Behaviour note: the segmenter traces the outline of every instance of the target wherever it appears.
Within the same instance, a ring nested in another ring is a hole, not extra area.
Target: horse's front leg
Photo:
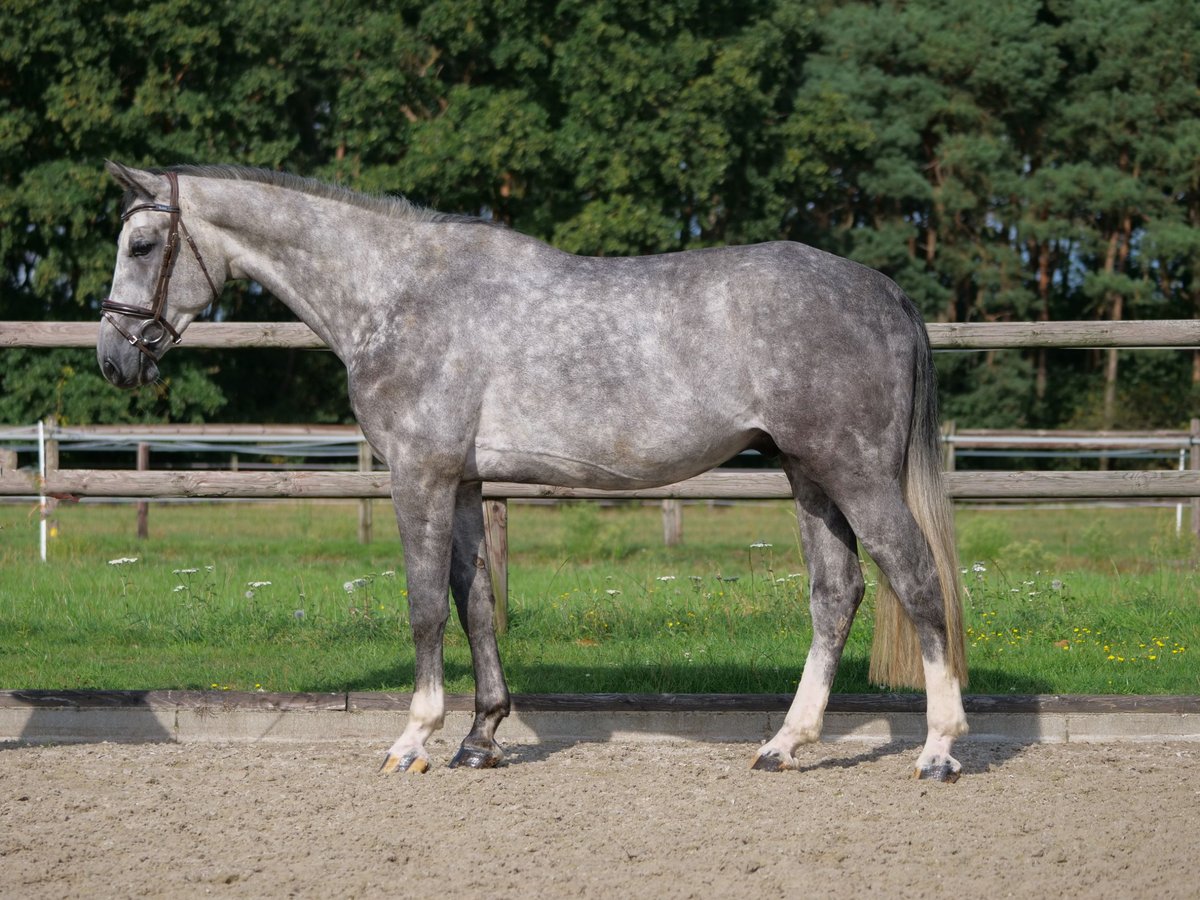
[[[496,728],[510,710],[510,697],[501,666],[494,625],[495,598],[486,560],[481,484],[473,483],[460,486],[456,499],[450,585],[460,621],[469,641],[476,686],[474,723],[450,763],[450,767],[488,768],[498,764],[504,752],[494,739]]]
[[[430,765],[424,742],[443,725],[444,716],[443,636],[449,613],[448,589],[456,484],[418,487],[411,483],[400,484],[396,478],[392,492],[405,558],[410,618],[415,652],[414,689],[407,724],[402,734],[389,750],[382,767],[383,771],[425,772]]]

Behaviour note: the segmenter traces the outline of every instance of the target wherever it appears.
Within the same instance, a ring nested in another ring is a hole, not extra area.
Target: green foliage
[[[965,563],[990,562],[999,558],[1002,549],[1012,542],[1012,533],[1000,518],[981,518],[977,517],[968,519],[959,526],[959,545],[961,558]]]
[[[111,273],[118,191],[102,174],[104,157],[140,164],[227,162],[286,169],[372,192],[402,192],[444,210],[486,215],[582,254],[628,254],[777,239],[803,240],[882,269],[896,279],[930,319],[953,321],[1200,316],[1200,93],[1200,14],[1189,0],[1091,0],[758,2],[678,0],[650,5],[623,0],[415,0],[331,4],[308,0],[115,0],[109,3],[9,0],[0,12],[0,318],[95,319]],[[1106,389],[1103,355],[1010,352],[942,361],[944,405],[962,426],[1083,423],[1132,427],[1178,427],[1199,409],[1193,361],[1176,351],[1170,364],[1143,364],[1121,353],[1116,384]],[[337,365],[264,353],[233,351],[178,365],[165,398],[159,385],[137,396],[104,397],[88,365],[70,363],[80,384],[64,384],[62,356],[35,367],[57,393],[8,377],[2,415],[26,422],[65,403],[79,420],[214,416],[228,420],[349,419]],[[247,321],[289,315],[254,285],[227,289],[222,314]]]
[[[6,360],[9,368],[0,372],[0,422],[27,422],[54,416],[61,425],[163,421],[184,422],[202,422],[222,407],[224,398],[207,373],[181,354],[167,359],[158,383],[138,391],[125,392],[116,390],[101,376],[92,350],[8,350]]]
[[[603,516],[599,504],[592,502],[561,504],[558,513],[562,521],[562,540],[561,551],[565,558],[578,562],[591,562],[599,560],[618,560],[636,552],[638,547],[620,518]]]
[[[1034,397],[1034,373],[1029,360],[1013,354],[990,355],[981,361],[959,353],[935,357],[943,400],[941,408],[943,417],[961,423],[970,421],[970,427],[991,428],[1021,428],[1031,426],[1028,416]]]

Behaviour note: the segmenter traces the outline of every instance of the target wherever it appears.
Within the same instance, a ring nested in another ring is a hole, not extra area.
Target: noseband
[[[170,280],[177,257],[180,230],[194,255],[212,291],[214,301],[219,297],[220,292],[212,280],[196,245],[182,221],[179,200],[178,178],[175,172],[165,172],[170,188],[170,200],[169,204],[145,203],[128,208],[121,216],[123,223],[140,210],[166,213],[170,215],[168,235],[157,277],[151,308],[116,303],[109,299],[101,303],[105,319],[133,346],[156,362],[158,358],[151,348],[159,343],[165,335],[169,334],[174,345],[181,341],[181,336],[164,316]],[[122,327],[116,315],[146,320],[136,331]]]

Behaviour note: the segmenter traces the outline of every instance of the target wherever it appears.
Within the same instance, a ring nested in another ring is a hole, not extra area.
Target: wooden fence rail
[[[0,496],[29,496],[41,493],[60,497],[256,499],[283,498],[325,499],[390,498],[391,480],[388,472],[330,472],[324,471],[234,472],[210,470],[154,470],[146,471],[62,469],[49,473],[44,481],[29,470],[0,469]],[[971,471],[946,473],[949,496],[959,500],[1165,498],[1200,498],[1200,471],[1020,472]],[[792,497],[785,476],[781,471],[714,470],[683,482],[664,486],[620,491],[497,482],[484,483],[484,497],[498,499],[784,499]]]
[[[943,431],[943,441],[957,449],[967,450],[976,449],[1001,450],[1012,456],[1020,456],[1025,451],[1033,450],[1044,451],[1103,451],[1120,450],[1157,452],[1186,450],[1198,440],[1189,430],[1122,430],[1038,429],[951,429]]]
[[[927,326],[933,348],[941,350],[988,350],[1039,347],[1077,348],[1200,348],[1200,319],[1114,322],[966,323],[932,323]],[[322,349],[326,346],[305,324],[297,322],[235,323],[200,323],[190,325],[184,336],[184,345],[196,348],[264,348]],[[99,322],[62,322],[2,321],[0,325],[0,347],[54,348],[59,347],[95,347]]]

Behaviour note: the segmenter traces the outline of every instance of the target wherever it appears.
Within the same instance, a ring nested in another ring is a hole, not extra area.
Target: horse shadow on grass
[[[678,693],[621,693],[604,688],[646,682],[646,670],[640,666],[608,667],[598,679],[595,667],[538,663],[508,665],[511,681],[519,686],[525,673],[536,671],[538,682],[564,685],[563,694],[513,694],[514,722],[500,727],[497,737],[506,750],[505,764],[537,762],[582,744],[619,740],[689,740],[701,743],[747,743],[749,757],[781,726],[793,693],[718,694],[705,692],[695,666],[658,665],[654,670],[655,682],[682,688]],[[917,756],[925,738],[925,694],[846,693],[843,685],[866,684],[867,659],[845,658],[826,712],[820,760],[805,762],[812,754],[801,757],[801,771],[847,768],[892,757]],[[1033,676],[1017,678],[982,666],[972,670],[972,682],[994,692],[1002,685],[1003,694],[967,695],[963,699],[972,733],[955,744],[955,753],[968,772],[997,770],[1041,737],[1037,705],[1005,702],[1048,692],[1048,684]],[[352,692],[408,679],[412,670],[401,663],[370,673],[348,687]],[[762,684],[761,674],[746,667],[724,666],[720,674],[721,683]],[[447,660],[446,677],[453,682],[470,676],[470,667]],[[472,710],[471,696],[448,696],[449,710]],[[464,736],[444,730],[439,737],[454,743]]]

